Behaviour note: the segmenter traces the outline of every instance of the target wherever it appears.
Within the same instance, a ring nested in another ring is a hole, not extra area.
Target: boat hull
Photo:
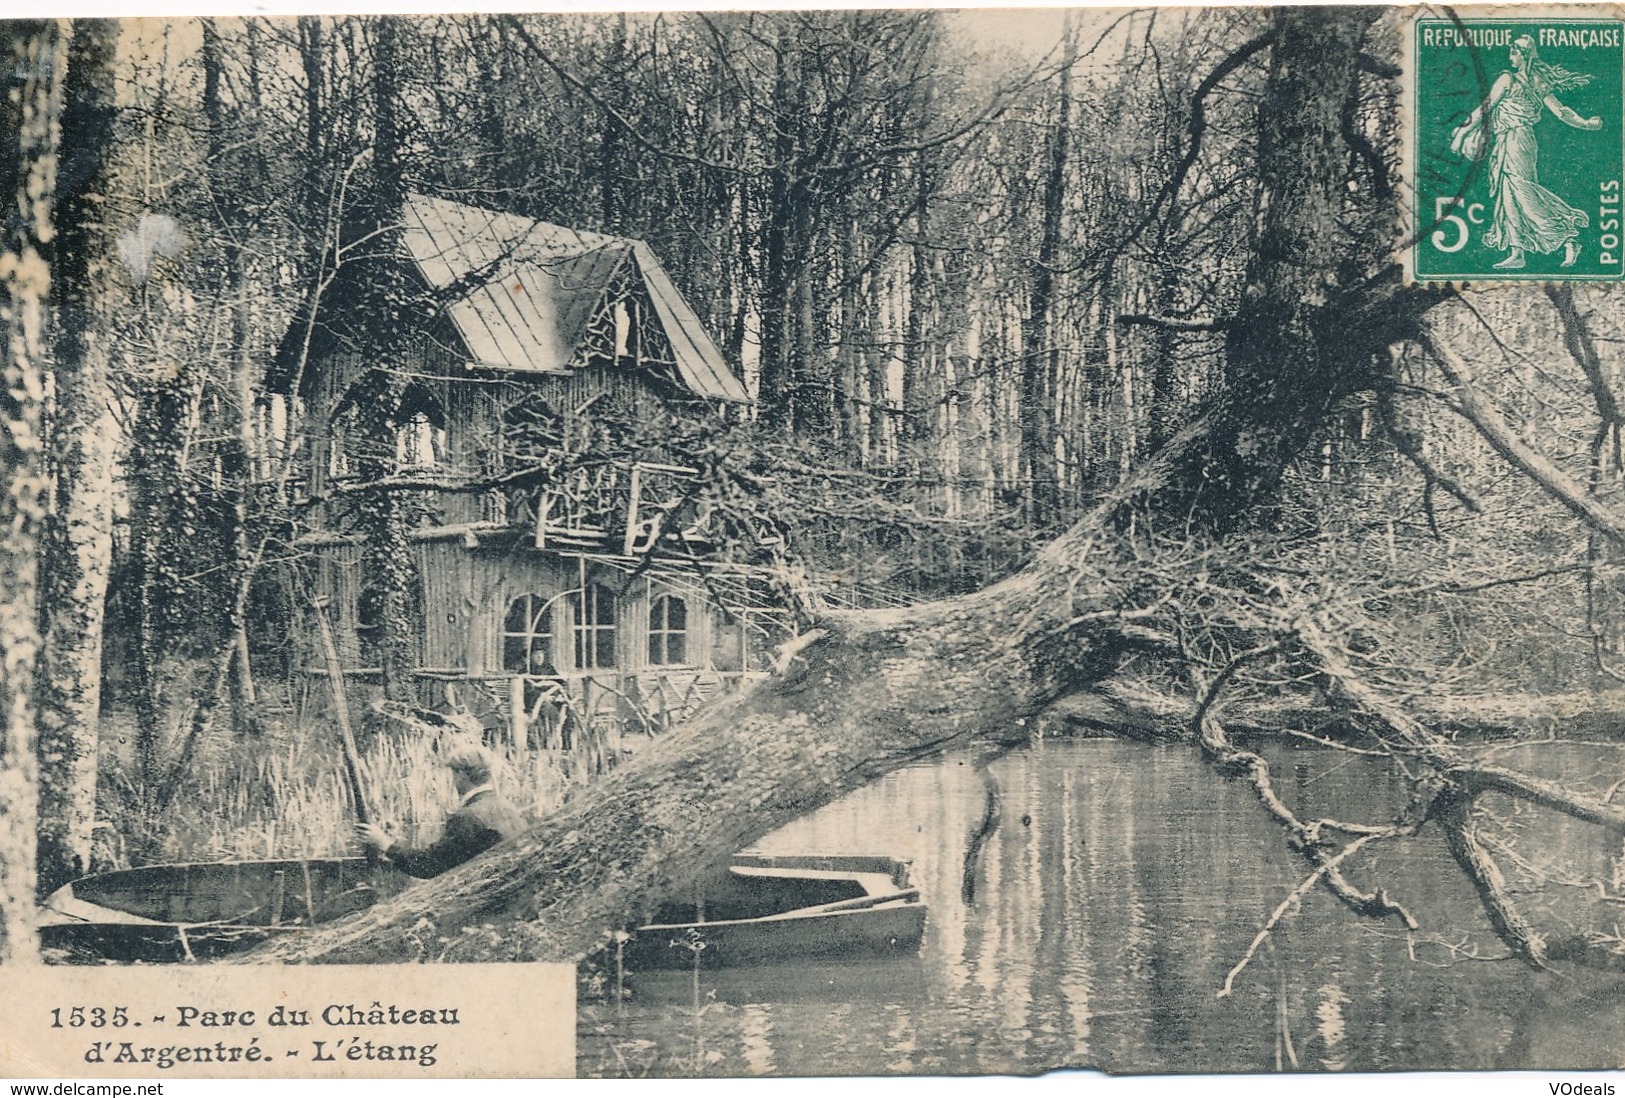
[[[737,856],[725,875],[702,886],[695,903],[666,905],[650,923],[638,927],[625,948],[625,959],[632,968],[752,966],[817,958],[853,959],[911,955],[920,947],[928,911],[909,879],[909,863],[880,856],[741,855]]]
[[[42,947],[66,951],[71,958],[155,962],[205,960],[249,948],[273,936],[299,932],[368,907],[406,885],[400,873],[356,857],[157,865],[94,875],[65,886],[48,898],[39,915]]]
[[[852,959],[893,955],[911,955],[919,950],[927,914],[922,904],[900,903],[890,908],[824,915],[813,914],[732,925],[726,923],[639,927],[629,947],[628,963],[632,968],[713,967],[773,964],[813,958]]]
[[[53,893],[41,911],[41,946],[65,952],[69,959],[160,963],[209,960],[246,949],[275,936],[295,934],[363,909],[403,889],[411,880],[393,870],[355,858],[160,865],[93,875]],[[892,858],[865,856],[738,854],[726,872],[700,888],[690,905],[669,905],[632,935],[623,958],[636,968],[707,967],[757,965],[808,958],[853,958],[911,954],[920,946],[927,910],[909,881],[909,864]]]

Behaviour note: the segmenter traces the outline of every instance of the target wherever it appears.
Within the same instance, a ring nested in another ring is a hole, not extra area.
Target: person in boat
[[[358,824],[356,830],[360,842],[378,851],[380,857],[406,873],[417,878],[431,878],[469,860],[524,829],[524,822],[518,811],[497,794],[493,783],[491,759],[486,749],[476,744],[466,744],[451,751],[445,759],[461,802],[448,816],[441,838],[429,846],[414,848],[399,843],[382,828],[368,823]]]

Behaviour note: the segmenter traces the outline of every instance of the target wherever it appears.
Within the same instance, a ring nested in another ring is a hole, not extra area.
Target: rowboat
[[[910,880],[910,863],[892,857],[856,855],[772,855],[747,852],[734,856],[726,872],[698,887],[694,902],[663,905],[648,923],[638,926],[626,944],[624,958],[632,968],[705,967],[756,965],[810,958],[859,958],[916,953],[922,937],[928,909]]]
[[[55,891],[40,910],[40,938],[44,948],[65,951],[69,959],[159,962],[204,961],[245,949],[276,936],[298,933],[366,908],[412,884],[406,875],[360,858],[247,861],[157,865],[90,875]],[[873,856],[766,855],[746,853],[735,856],[726,872],[697,890],[695,903],[664,906],[632,935],[625,958],[636,967],[757,964],[796,958],[912,953],[919,947],[927,910],[910,882],[908,862]]]
[[[40,937],[43,948],[65,950],[71,958],[158,962],[205,960],[253,946],[273,936],[299,932],[369,907],[411,883],[400,872],[356,858],[165,864],[95,874],[63,886],[46,900],[40,912]]]

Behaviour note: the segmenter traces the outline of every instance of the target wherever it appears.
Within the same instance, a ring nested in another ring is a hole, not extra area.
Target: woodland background
[[[754,415],[682,441],[749,475],[721,505],[784,543],[782,593],[841,691],[860,696],[865,674],[888,675],[890,707],[796,710],[794,681],[758,692],[669,749],[711,759],[744,755],[716,812],[738,819],[695,847],[714,854],[919,752],[973,739],[1081,691],[1055,718],[1119,732],[1152,725],[1202,744],[1223,773],[1250,774],[1268,803],[1268,774],[1212,724],[1223,689],[1261,726],[1280,726],[1269,704],[1324,712],[1290,730],[1417,762],[1418,812],[1374,832],[1440,823],[1509,943],[1538,963],[1546,955],[1472,835],[1485,788],[1622,828],[1606,774],[1552,789],[1487,777],[1458,753],[1457,735],[1611,728],[1625,648],[1620,612],[1622,324],[1614,287],[1427,289],[1398,284],[1398,15],[1388,10],[1164,9],[1054,14],[1042,46],[979,35],[980,16],[913,11],[8,23],[4,142],[5,475],[4,888],[8,950],[21,952],[32,895],[90,867],[178,853],[188,803],[286,817],[313,763],[292,746],[287,772],[242,771],[242,756],[262,756],[269,702],[249,695],[244,654],[274,651],[281,611],[261,578],[291,555],[301,522],[285,456],[268,452],[260,413],[265,370],[284,336],[410,190],[649,241],[756,395]],[[578,951],[617,902],[673,884],[662,850],[627,840],[628,817],[600,811],[597,831],[544,868],[588,896],[499,948],[531,955]],[[431,897],[375,916],[368,948],[387,956],[408,916],[521,903],[551,832],[544,825],[509,865],[472,867]],[[651,818],[671,806],[670,850],[713,823],[696,793],[653,788],[659,753],[560,810],[576,818],[631,795]],[[888,590],[921,614],[882,622],[831,613],[822,594],[855,583]],[[1319,880],[1342,890],[1341,859],[1377,837],[1358,830],[1343,853],[1282,807]],[[996,702],[955,677],[979,653],[1009,675]],[[852,662],[879,630],[912,656],[871,673]],[[833,740],[853,765],[808,770],[802,735]],[[905,705],[907,675],[938,677],[933,705]],[[619,875],[612,886],[575,872],[593,854]],[[1349,886],[1348,902],[1391,916],[1387,898]],[[357,948],[360,930],[311,951]]]

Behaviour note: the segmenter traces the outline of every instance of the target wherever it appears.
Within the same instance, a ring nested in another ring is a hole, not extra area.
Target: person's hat
[[[448,751],[445,758],[445,765],[452,770],[463,773],[474,779],[482,782],[489,779],[492,769],[492,759],[488,751],[479,743],[463,741],[457,744]]]

